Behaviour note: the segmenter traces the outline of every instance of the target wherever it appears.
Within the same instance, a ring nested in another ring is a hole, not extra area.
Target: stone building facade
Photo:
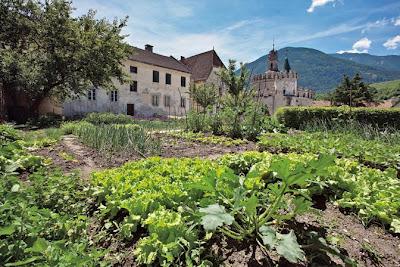
[[[86,95],[73,100],[68,101],[63,104],[63,115],[68,117],[77,116],[82,116],[87,113],[92,112],[105,112],[120,113],[140,117],[165,116],[182,116],[190,109],[189,92],[191,81],[191,71],[187,66],[171,56],[171,57],[164,56],[153,52],[153,47],[147,44],[144,50],[135,47],[135,52],[127,60],[123,62],[123,66],[133,82],[126,84],[121,84],[117,81],[115,81],[116,90],[112,91],[105,88],[90,88]]]
[[[266,73],[253,76],[251,82],[253,87],[257,92],[257,99],[266,105],[270,114],[273,114],[279,107],[286,106],[311,106],[313,102],[314,92],[311,90],[303,89],[298,86],[298,75],[295,71],[291,69],[288,58],[285,59],[284,70],[279,72],[278,63],[278,51],[273,48],[269,53]]]

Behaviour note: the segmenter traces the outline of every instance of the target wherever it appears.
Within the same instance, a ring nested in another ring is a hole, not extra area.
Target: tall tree
[[[30,100],[28,104],[31,115],[37,114],[38,108],[42,100],[47,97],[55,97],[61,101],[67,98],[81,95],[91,86],[99,86],[110,89],[115,88],[113,81],[115,79],[122,83],[127,81],[121,63],[131,51],[131,47],[124,42],[125,36],[120,33],[126,24],[127,18],[110,22],[103,19],[95,19],[95,11],[90,11],[85,15],[78,17],[72,17],[73,8],[72,2],[63,0],[1,0],[0,5],[0,81],[3,85],[5,92],[15,101],[18,94],[22,91]]]
[[[205,113],[208,107],[215,105],[217,101],[218,97],[218,93],[217,89],[214,84],[205,84],[199,85],[193,84],[190,88],[189,93],[191,98],[198,106],[202,108],[201,112]]]
[[[242,123],[245,117],[245,114],[254,106],[255,102],[254,98],[255,94],[254,90],[250,86],[249,82],[250,74],[243,64],[240,65],[239,75],[236,75],[236,62],[230,59],[228,69],[222,69],[220,73],[221,80],[225,84],[227,89],[222,102],[223,108],[223,112],[225,115],[225,119],[229,124],[229,135],[235,138],[242,137]]]
[[[332,99],[335,105],[362,106],[363,106],[367,103],[374,102],[374,95],[376,94],[376,90],[370,87],[363,82],[361,75],[357,73],[351,80],[347,75],[344,75],[343,79],[339,86],[335,90],[332,95]]]

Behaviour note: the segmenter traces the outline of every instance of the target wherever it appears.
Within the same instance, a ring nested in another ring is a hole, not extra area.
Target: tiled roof
[[[159,54],[138,48],[134,47],[134,53],[128,58],[131,60],[156,66],[175,70],[180,71],[187,73],[191,73],[190,69],[185,65],[173,57],[164,56]]]
[[[206,52],[186,58],[181,59],[181,62],[188,66],[191,71],[193,80],[195,81],[203,81],[207,79],[212,71],[213,67],[225,67],[223,63],[215,51],[216,50],[211,50]]]

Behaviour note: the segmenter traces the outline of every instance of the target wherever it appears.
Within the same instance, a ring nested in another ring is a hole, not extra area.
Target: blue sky
[[[188,56],[215,48],[223,60],[234,59],[244,62],[250,62],[267,53],[271,48],[273,39],[275,38],[276,48],[282,48],[287,46],[315,48],[327,53],[334,53],[339,51],[366,52],[377,55],[400,54],[400,0],[250,0],[244,1],[226,0],[74,0],[75,15],[80,15],[91,9],[97,10],[99,18],[111,18],[129,16],[128,25],[124,32],[129,35],[126,40],[131,44],[140,47],[147,43],[154,45],[154,52],[177,57]]]

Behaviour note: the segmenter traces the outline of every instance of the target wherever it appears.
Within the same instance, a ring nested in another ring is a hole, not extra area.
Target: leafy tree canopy
[[[332,98],[333,102],[337,105],[360,106],[364,106],[365,103],[374,102],[374,97],[376,93],[376,89],[373,88],[364,83],[360,74],[357,73],[351,80],[346,74],[341,83],[335,90],[332,94]]]
[[[123,41],[125,37],[120,33],[126,24],[127,18],[111,22],[95,18],[95,11],[90,11],[85,15],[78,17],[72,17],[73,8],[72,2],[63,0],[1,0],[0,5],[0,15],[1,19],[0,28],[0,80],[7,94],[14,96],[18,90],[23,92],[32,100],[29,104],[31,111],[35,114],[42,99],[46,97],[56,97],[61,100],[82,94],[91,86],[101,86],[105,88],[114,88],[113,80],[116,79],[123,83],[127,79],[121,67],[121,63],[131,51],[131,47]]]

